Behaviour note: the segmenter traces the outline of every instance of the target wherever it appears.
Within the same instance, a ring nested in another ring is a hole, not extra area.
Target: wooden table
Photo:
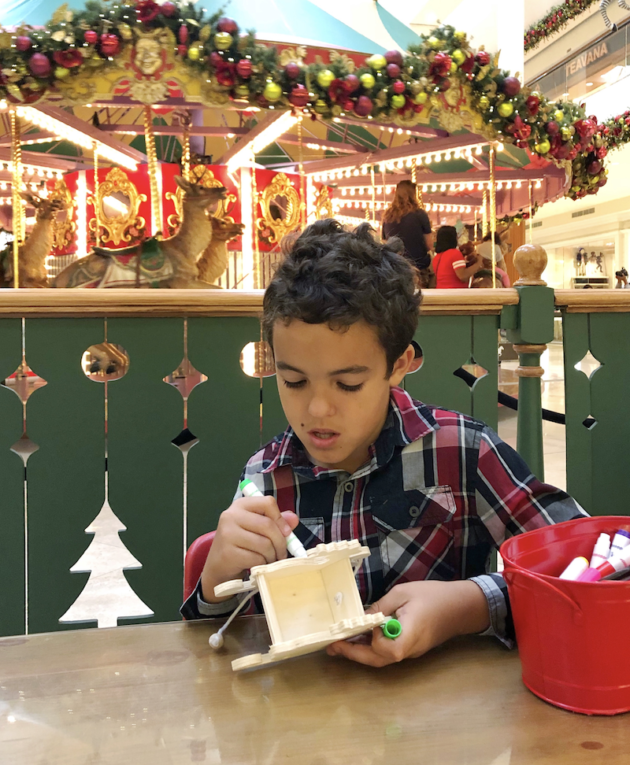
[[[268,637],[263,617],[240,619],[227,632],[225,649],[215,654],[207,645],[216,623],[178,623],[83,630],[0,640],[0,764],[5,765],[174,765],[189,763],[249,765],[371,765],[375,763],[422,765],[601,765],[626,765],[630,760],[630,716],[589,718],[553,708],[529,693],[521,683],[519,657],[488,638],[470,638],[452,642],[422,658],[377,671],[320,653],[249,673],[233,674],[229,661],[242,654],[266,649]]]

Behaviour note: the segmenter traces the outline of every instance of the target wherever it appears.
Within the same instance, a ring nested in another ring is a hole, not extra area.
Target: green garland
[[[105,69],[143,30],[168,28],[173,36],[176,57],[205,79],[226,103],[231,99],[238,108],[297,108],[328,119],[350,113],[411,127],[429,112],[444,121],[456,119],[460,109],[470,110],[474,129],[490,140],[503,140],[574,171],[569,196],[576,198],[595,192],[606,181],[603,167],[592,173],[595,154],[606,147],[606,139],[595,120],[587,118],[582,108],[570,102],[553,102],[521,86],[520,80],[498,67],[498,56],[472,49],[465,33],[450,26],[439,27],[404,54],[396,51],[370,56],[358,70],[347,56],[332,54],[330,63],[280,63],[276,48],[256,43],[253,31],[241,36],[237,23],[216,13],[210,16],[190,1],[179,7],[169,0],[159,5],[151,0],[110,5],[88,0],[84,10],[74,13],[62,5],[44,30],[24,25],[12,34],[0,28],[0,96],[14,103],[35,102],[48,92],[61,92],[71,78],[94,73],[101,67]]]
[[[564,2],[554,7],[541,19],[527,30],[524,37],[524,49],[526,53],[535,48],[548,37],[565,27],[569,21],[580,15],[592,5],[601,0],[565,0]]]

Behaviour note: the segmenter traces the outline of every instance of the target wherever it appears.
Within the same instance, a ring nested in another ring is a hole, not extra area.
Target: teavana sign
[[[585,50],[566,63],[565,72],[568,86],[580,80],[593,77],[603,70],[607,70],[613,66],[625,63],[625,29],[624,29]]]

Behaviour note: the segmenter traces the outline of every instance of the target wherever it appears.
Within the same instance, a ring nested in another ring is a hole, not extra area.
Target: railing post
[[[508,337],[519,356],[519,366],[517,370],[519,381],[517,432],[517,449],[532,471],[540,480],[544,480],[544,462],[541,395],[541,378],[544,373],[539,361],[549,342],[553,339],[554,291],[540,278],[547,264],[547,255],[544,249],[538,245],[526,244],[518,248],[514,256],[514,264],[521,278],[514,285],[519,293],[518,320],[516,329],[508,330]]]

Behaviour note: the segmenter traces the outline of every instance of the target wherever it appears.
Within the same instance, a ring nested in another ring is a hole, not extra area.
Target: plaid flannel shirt
[[[567,493],[537,480],[520,456],[483,423],[465,415],[414,401],[403,389],[393,388],[386,423],[369,453],[369,460],[351,475],[345,471],[314,466],[291,428],[267,444],[249,460],[241,477],[251,479],[264,494],[275,496],[281,511],[292,510],[301,519],[295,533],[307,548],[323,542],[357,539],[372,551],[357,573],[357,583],[364,605],[372,604],[397,584],[428,579],[449,581],[471,579],[482,589],[488,601],[491,625],[485,634],[493,635],[512,647],[514,634],[506,584],[501,574],[490,572],[491,553],[509,536],[587,515]],[[200,583],[180,610],[186,619],[225,615],[239,603],[236,598],[215,605],[203,602]]]

